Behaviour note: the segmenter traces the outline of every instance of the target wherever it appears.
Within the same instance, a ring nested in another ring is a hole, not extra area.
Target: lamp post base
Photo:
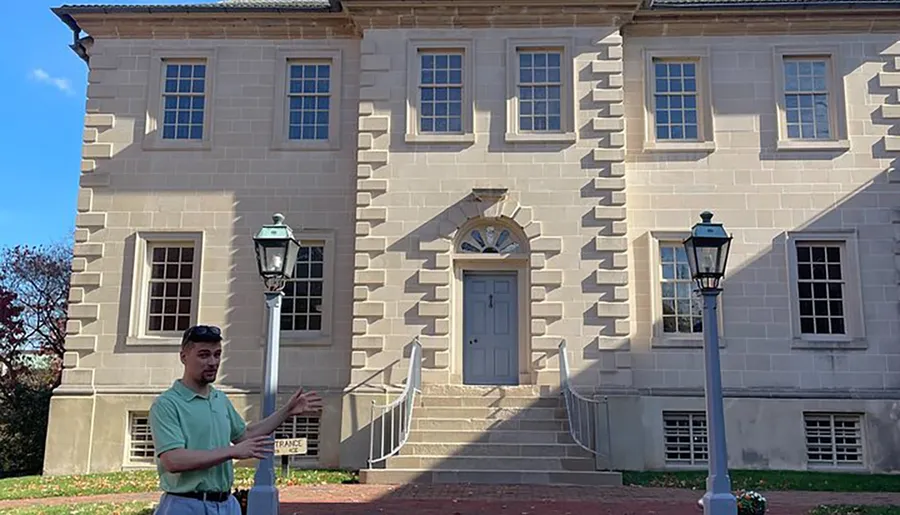
[[[264,485],[254,484],[248,494],[248,515],[278,515],[280,507],[278,489],[273,485]]]
[[[733,494],[729,492],[720,493],[708,492],[699,500],[703,508],[704,515],[735,515],[737,512],[737,505],[736,500]]]

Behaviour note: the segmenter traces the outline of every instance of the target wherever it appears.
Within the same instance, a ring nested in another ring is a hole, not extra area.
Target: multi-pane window
[[[324,291],[325,244],[302,244],[299,250],[293,277],[285,284],[281,320],[281,326],[283,331],[320,331],[322,327],[322,310]]]
[[[519,117],[519,131],[524,132],[556,132],[561,131],[562,51],[527,50],[518,52],[518,81],[517,81]]]
[[[459,52],[423,52],[419,54],[420,64],[419,99],[419,133],[460,133],[463,129],[463,53]]]
[[[702,464],[708,462],[708,437],[706,420],[704,412],[663,412],[665,461],[670,464],[687,465]]]
[[[796,254],[800,326],[801,334],[828,335],[844,335],[846,331],[844,308],[845,287],[842,266],[842,249],[840,244],[816,243],[797,243]]]
[[[697,140],[699,136],[698,113],[698,64],[693,61],[662,59],[653,59],[654,76],[655,130],[657,140]]]
[[[863,461],[863,442],[861,426],[861,416],[853,414],[804,413],[804,418],[808,463],[815,464],[836,466],[847,465],[861,465]]]
[[[147,328],[148,332],[161,332],[182,331],[189,328],[191,321],[194,280],[194,248],[190,246],[171,244],[160,244],[149,247],[150,268]]]
[[[319,449],[319,432],[320,418],[317,416],[291,416],[275,430],[274,435],[276,439],[282,439],[307,438],[307,454],[300,456],[294,458],[300,460],[311,458],[317,458]]]
[[[666,244],[660,243],[660,250],[662,318],[663,324],[663,332],[673,334],[687,334],[702,333],[702,311],[698,296],[695,293],[686,251],[682,245]]]
[[[131,463],[154,463],[155,450],[149,423],[149,414],[146,412],[130,412],[128,422],[128,458]]]
[[[831,138],[827,74],[828,66],[827,60],[811,58],[787,58],[783,60],[784,76],[784,104],[787,138],[792,139],[812,140],[821,139]]]
[[[329,136],[329,117],[331,94],[331,64],[327,62],[290,62],[288,72],[288,140],[327,140]]]
[[[163,106],[162,119],[162,139],[171,140],[203,140],[206,87],[206,64],[194,62],[171,62],[167,61],[163,63],[165,70],[162,99]]]

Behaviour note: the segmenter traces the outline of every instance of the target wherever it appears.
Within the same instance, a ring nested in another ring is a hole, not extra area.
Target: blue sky
[[[7,89],[4,124],[0,124],[0,139],[4,157],[0,169],[0,248],[17,244],[43,244],[68,238],[74,229],[87,75],[87,65],[67,47],[72,41],[72,31],[50,11],[51,7],[66,3],[103,3],[87,1],[0,0],[0,19],[6,20],[4,30],[8,44],[3,53],[3,65],[0,69],[0,78]],[[129,4],[154,4],[177,3],[172,1],[116,0],[108,3]]]

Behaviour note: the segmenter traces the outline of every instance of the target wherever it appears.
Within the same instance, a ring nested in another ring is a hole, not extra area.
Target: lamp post
[[[702,221],[692,227],[691,236],[683,241],[692,275],[703,298],[703,327],[705,358],[705,390],[707,426],[709,447],[709,472],[707,480],[707,490],[702,499],[704,515],[737,515],[736,500],[732,493],[728,471],[719,346],[717,307],[717,297],[721,291],[719,284],[724,275],[732,239],[721,224],[711,222],[713,214],[705,210],[700,216]]]
[[[294,238],[291,228],[284,223],[284,216],[276,213],[273,217],[273,224],[263,226],[254,238],[254,242],[259,273],[267,288],[264,294],[269,316],[264,366],[264,380],[262,396],[262,419],[274,414],[278,385],[280,330],[280,318],[284,284],[293,274],[300,244]],[[277,515],[279,510],[279,495],[276,487],[273,456],[271,454],[258,462],[253,485],[248,495],[248,515]]]

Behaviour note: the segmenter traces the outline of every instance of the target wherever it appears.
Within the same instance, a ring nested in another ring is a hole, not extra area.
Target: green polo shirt
[[[203,397],[186,386],[177,379],[170,388],[157,397],[150,410],[150,423],[156,456],[170,450],[182,448],[192,450],[212,450],[228,446],[243,435],[246,429],[246,424],[225,394],[210,386],[209,396]],[[166,471],[157,459],[157,468],[160,478],[160,486],[163,491],[177,493],[197,491],[230,491],[234,480],[233,465],[230,460],[208,469],[173,474]]]

